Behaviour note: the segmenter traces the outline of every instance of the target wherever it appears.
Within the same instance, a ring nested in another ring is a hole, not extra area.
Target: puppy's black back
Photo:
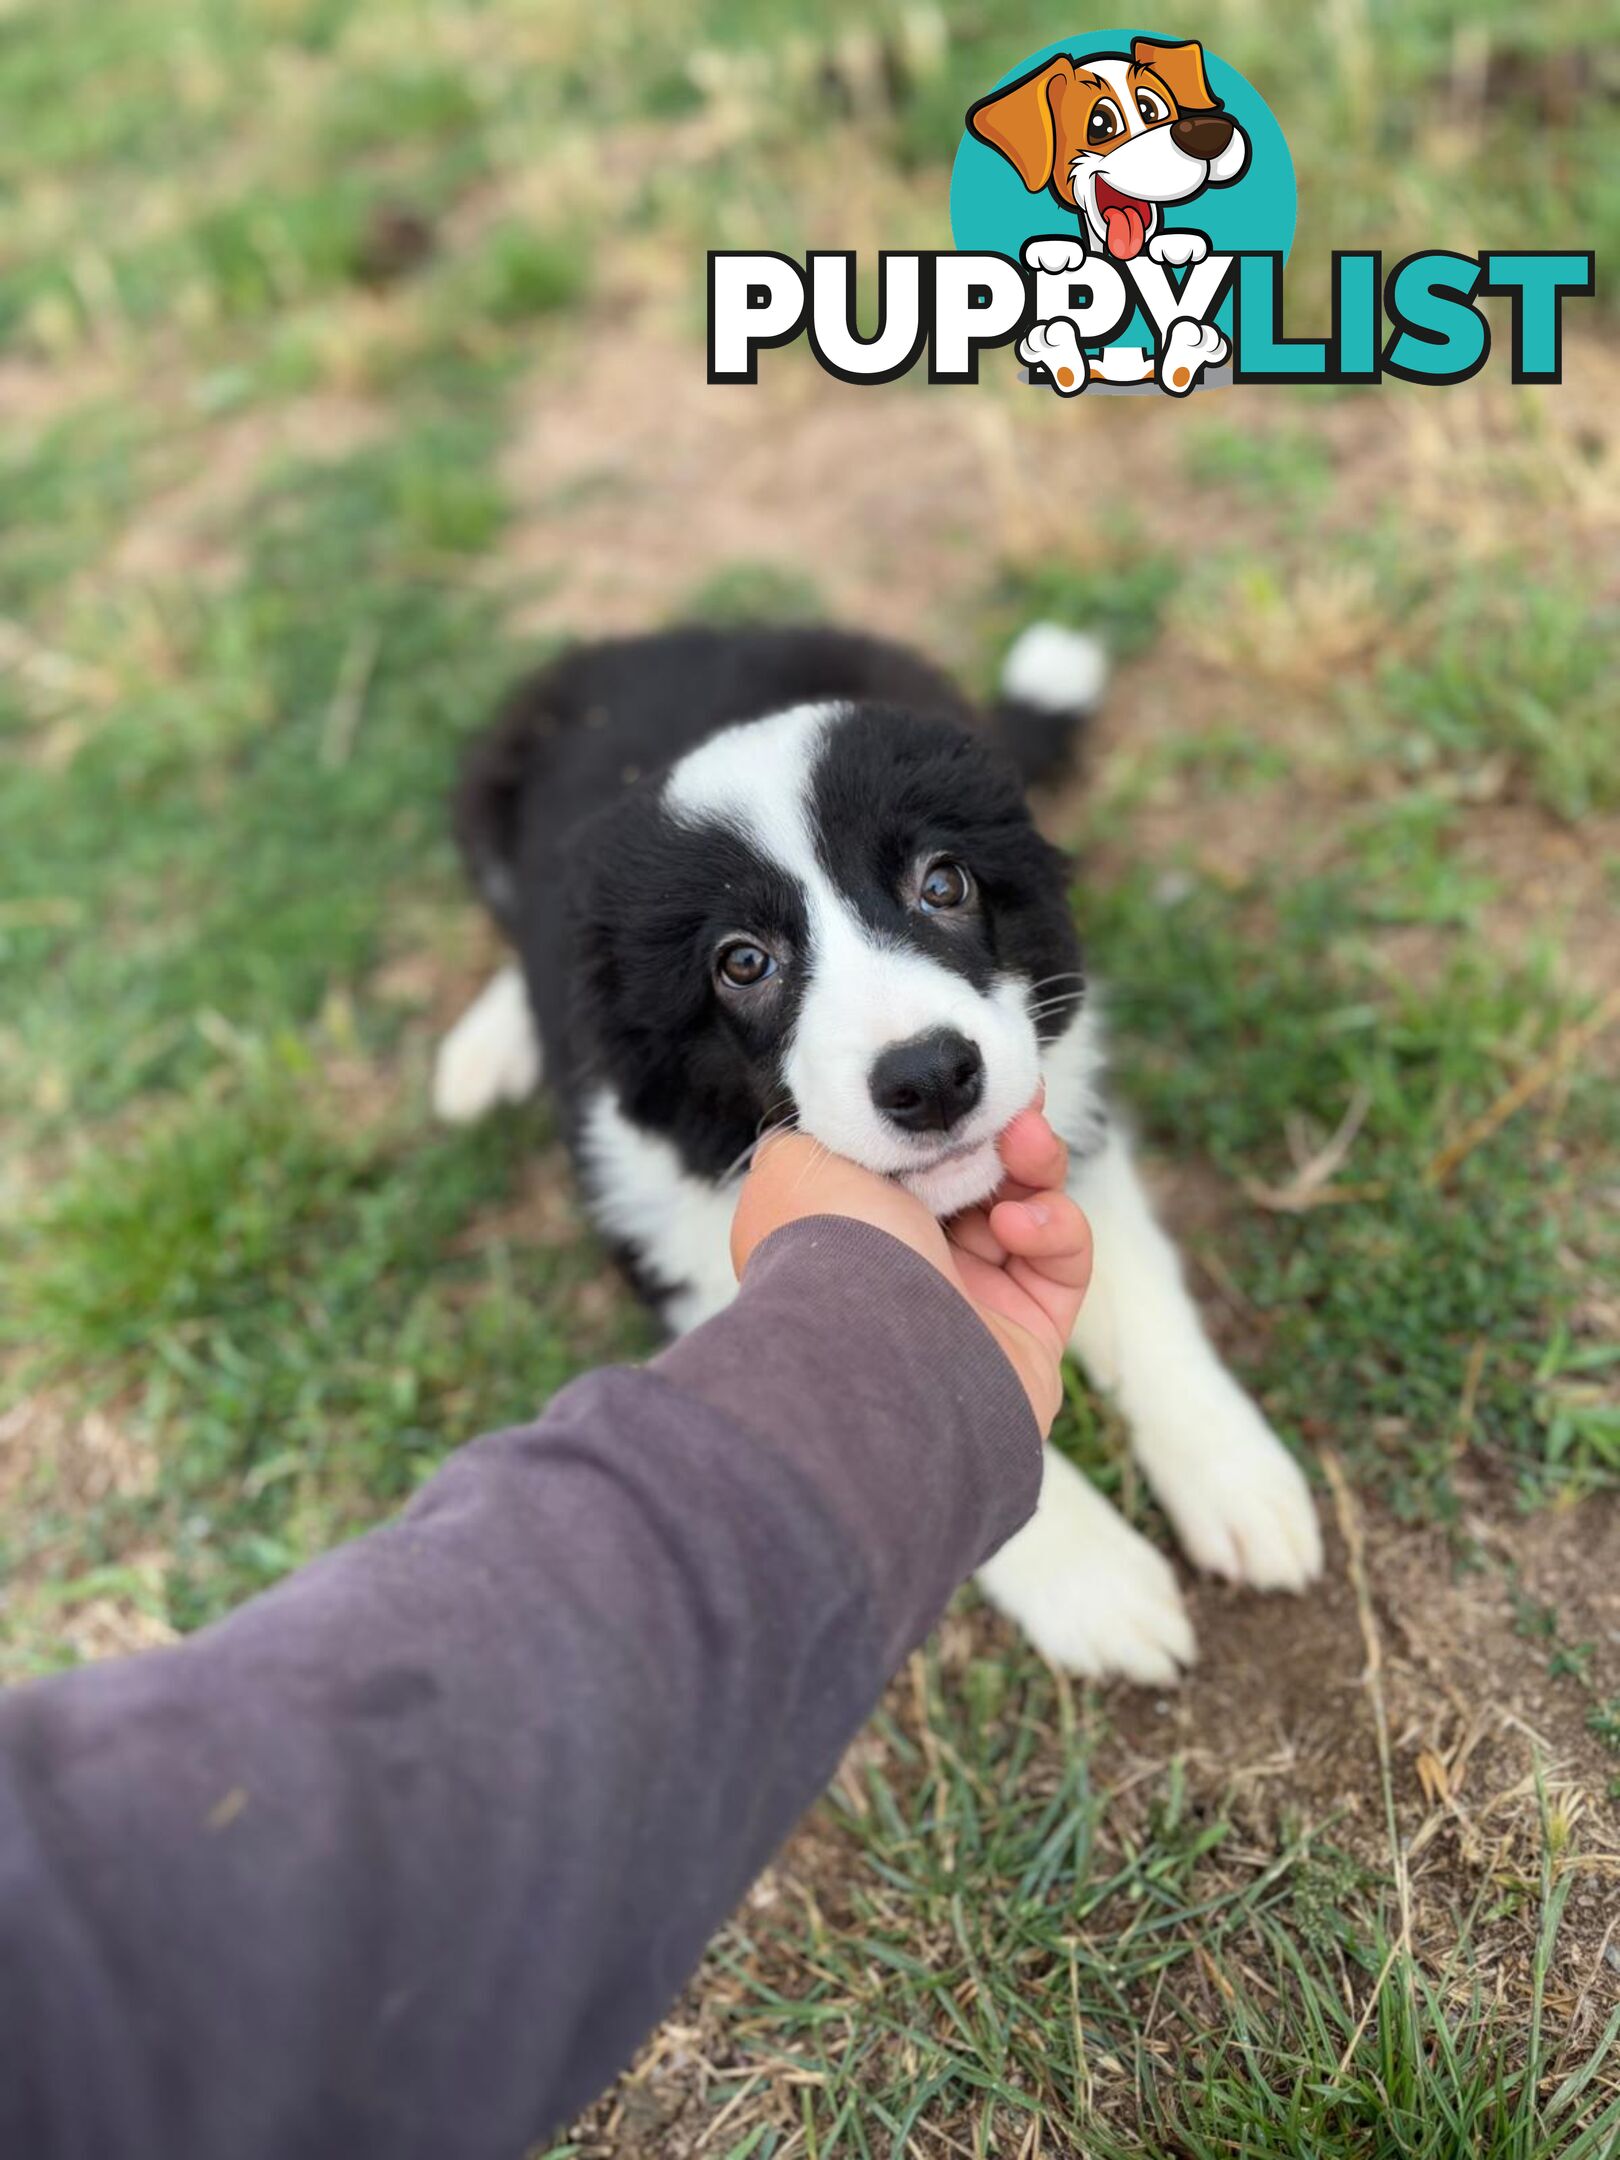
[[[973,711],[948,679],[907,650],[869,637],[817,628],[725,629],[688,627],[655,634],[576,647],[514,689],[491,731],[476,745],[463,774],[456,805],[456,833],[470,873],[497,918],[510,932],[517,916],[516,870],[520,855],[531,864],[557,861],[565,834],[644,775],[660,770],[721,728],[800,704],[834,699],[879,702],[970,721]]]

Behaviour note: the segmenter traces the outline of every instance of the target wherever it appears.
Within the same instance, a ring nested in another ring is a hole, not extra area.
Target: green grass
[[[1252,501],[1298,505],[1304,511],[1322,502],[1331,488],[1332,458],[1328,448],[1306,423],[1256,432],[1228,425],[1207,425],[1191,438],[1186,455],[1188,479],[1201,488],[1229,487]]]
[[[579,235],[548,234],[512,221],[500,226],[487,237],[467,285],[466,302],[473,316],[503,325],[518,324],[579,302],[590,284],[587,246]]]
[[[0,577],[11,609],[46,600],[54,588],[98,553],[140,496],[139,458],[144,433],[139,416],[115,402],[94,404],[32,433],[17,429],[0,446]]]
[[[1541,970],[1509,970],[1466,946],[1422,992],[1390,978],[1366,932],[1390,912],[1362,875],[1267,880],[1240,891],[1197,881],[1166,905],[1146,872],[1085,900],[1091,951],[1111,986],[1130,1096],[1153,1139],[1174,1155],[1194,1146],[1239,1186],[1286,1187],[1293,1167],[1283,1140],[1290,1118],[1308,1117],[1324,1140],[1359,1100],[1365,1113],[1343,1181],[1366,1197],[1296,1215],[1251,1212],[1227,1252],[1266,1335],[1261,1395],[1287,1431],[1347,1448],[1363,1473],[1406,1510],[1448,1509],[1462,1447],[1475,1447],[1533,1494],[1613,1482],[1620,1465],[1612,1429],[1598,1416],[1557,1433],[1546,1412],[1549,1375],[1543,1362],[1583,1278],[1560,1249],[1571,1236],[1599,1239],[1598,1211],[1584,1205],[1585,1164],[1608,1156],[1620,1139],[1612,1091],[1597,1073],[1577,1084],[1555,1136],[1528,1120],[1511,1121],[1438,1182],[1427,1173],[1454,1136],[1492,1103],[1575,1015]],[[1490,1348],[1467,1435],[1455,1425],[1468,1362],[1481,1340]]]
[[[496,1245],[481,1254],[460,1249],[467,1221],[509,1194],[514,1152],[539,1137],[535,1119],[425,1143],[414,1121],[336,1100],[304,1043],[287,1036],[238,1047],[235,1067],[150,1124],[138,1143],[85,1150],[10,1253],[22,1294],[7,1313],[0,1342],[36,1347],[31,1376],[43,1386],[123,1372],[126,1419],[164,1436],[153,1493],[66,1524],[46,1510],[6,1531],[0,1561],[19,1569],[35,1548],[71,1536],[81,1557],[60,1588],[70,1598],[105,1548],[160,1540],[168,1549],[163,1616],[180,1628],[201,1624],[402,1499],[468,1433],[523,1419],[588,1362],[632,1350],[645,1338],[628,1314],[569,1322],[569,1295],[598,1265],[589,1249]],[[24,1637],[22,1665],[47,1651]]]
[[[791,620],[809,622],[825,614],[825,606],[813,581],[800,573],[764,562],[737,562],[720,567],[686,593],[677,612],[682,618],[695,618],[721,624]]]
[[[1221,2160],[1234,2153],[1289,2160],[1603,2160],[1620,2134],[1620,2101],[1600,2075],[1620,2027],[1616,2009],[1595,2050],[1568,2057],[1549,2033],[1544,2004],[1574,1877],[1560,1859],[1560,1825],[1546,1814],[1540,1869],[1521,1889],[1528,1970],[1523,2022],[1508,2037],[1473,1955],[1473,1914],[1443,1975],[1426,1971],[1405,1947],[1374,1875],[1334,1845],[1331,1829],[1295,1832],[1273,1854],[1256,1854],[1228,1814],[1192,1796],[1179,1763],[1129,1801],[1096,1774],[1101,1734],[1039,1668],[976,1659],[947,1686],[928,1664],[921,1730],[878,1719],[857,1793],[843,1786],[830,1807],[846,1852],[840,1881],[817,1888],[808,1914],[737,1921],[716,1948],[712,1986],[719,1997],[717,2109],[761,2083],[786,2051],[803,2081],[756,2124],[749,2152],[773,2153],[795,2127],[810,2151],[875,2159],[909,2152],[920,2125],[948,2125],[962,2151],[1016,2153],[1037,2126],[1044,2149],[1116,2160],[1131,2154]]]
[[[1508,564],[1491,576],[1467,575],[1434,597],[1416,638],[1380,669],[1372,687],[1388,745],[1398,760],[1415,772],[1443,765],[1468,773],[1493,755],[1506,758],[1538,798],[1567,819],[1620,803],[1620,761],[1616,757],[1613,656],[1620,647],[1620,620],[1612,603],[1590,599],[1572,570],[1545,584],[1522,564]]]
[[[1013,630],[1033,620],[1049,620],[1099,633],[1115,660],[1129,660],[1149,647],[1168,601],[1180,583],[1181,567],[1173,555],[1135,540],[1128,531],[1108,536],[1107,551],[1097,563],[1082,563],[1051,554],[1038,562],[1016,562],[1005,567],[993,598],[995,628]]]

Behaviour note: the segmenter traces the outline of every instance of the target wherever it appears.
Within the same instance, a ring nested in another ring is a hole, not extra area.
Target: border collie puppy
[[[1068,906],[1069,864],[1035,829],[1022,784],[1056,768],[1102,684],[1100,649],[1078,634],[1038,624],[1013,646],[995,713],[980,716],[949,681],[908,651],[867,638],[813,629],[687,630],[577,648],[519,688],[468,763],[457,805],[457,835],[474,882],[517,953],[442,1044],[434,1102],[442,1118],[465,1121],[550,1079],[594,1220],[672,1331],[692,1328],[734,1294],[727,1242],[738,1180],[761,1133],[790,1124],[872,1169],[899,1178],[941,1217],[983,1199],[998,1180],[995,1136],[1045,1079],[1047,1114],[1072,1147],[1071,1187],[1095,1232],[1095,1277],[1072,1343],[1091,1378],[1118,1401],[1144,1474],[1197,1565],[1257,1587],[1300,1589],[1321,1566],[1317,1520],[1299,1469],[1211,1348],[1101,1089],[1102,1041]],[[1194,1657],[1194,1639],[1171,1569],[1064,1458],[1048,1449],[1038,1514],[982,1570],[981,1586],[1050,1660],[1072,1671],[1167,1683]]]

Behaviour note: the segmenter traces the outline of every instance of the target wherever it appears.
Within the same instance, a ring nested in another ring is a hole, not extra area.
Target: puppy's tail
[[[1027,626],[1007,652],[1000,674],[1000,696],[993,709],[995,739],[1013,760],[1027,785],[1058,779],[1071,766],[1087,724],[1100,705],[1110,671],[1106,648],[1097,636],[1047,621]]]

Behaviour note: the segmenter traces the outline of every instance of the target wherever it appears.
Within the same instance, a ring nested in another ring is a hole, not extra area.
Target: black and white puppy
[[[1069,910],[1067,860],[1036,831],[1022,784],[1061,763],[1071,733],[1101,688],[1101,652],[1078,634],[1038,624],[1012,648],[996,713],[980,716],[946,678],[902,648],[825,630],[686,630],[575,649],[518,690],[469,763],[457,805],[458,837],[475,882],[522,962],[500,974],[442,1044],[434,1084],[439,1115],[466,1121],[550,1078],[594,1219],[672,1331],[690,1329],[734,1294],[727,1241],[738,1181],[761,1132],[786,1123],[908,1186],[941,1217],[983,1198],[997,1182],[996,1135],[1045,1079],[1048,1114],[1073,1148],[1072,1188],[1094,1227],[1096,1275],[1072,1344],[1093,1380],[1117,1398],[1146,1477],[1197,1564],[1257,1587],[1300,1589],[1321,1566],[1317,1521],[1300,1471],[1211,1348],[1101,1091],[1102,1041]],[[1172,1570],[1061,1455],[1048,1449],[1039,1512],[981,1571],[982,1587],[1050,1659],[1075,1671],[1171,1682],[1195,1648]]]

